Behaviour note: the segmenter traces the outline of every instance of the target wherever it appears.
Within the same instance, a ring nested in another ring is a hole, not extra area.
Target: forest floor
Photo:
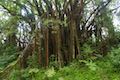
[[[118,69],[114,69],[110,63],[111,62],[105,59],[101,59],[103,60],[99,60],[92,62],[94,61],[74,61],[70,63],[72,64],[69,64],[69,65],[62,68],[58,68],[60,69],[54,67],[50,67],[47,69],[39,68],[41,69],[35,68],[28,68],[24,70],[21,71],[17,70],[14,69],[11,73],[9,77],[10,80],[120,80],[120,77]],[[84,63],[81,63],[82,62]],[[23,74],[20,74],[21,73]]]

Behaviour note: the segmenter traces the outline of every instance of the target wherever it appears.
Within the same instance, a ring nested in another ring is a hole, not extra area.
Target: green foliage
[[[4,46],[0,46],[0,54],[1,52],[0,57],[0,67],[3,68],[9,64],[9,63],[14,61],[17,57],[18,56],[18,52],[16,48],[17,47],[15,47],[11,45],[11,46],[6,45]],[[6,46],[7,46],[7,47],[6,48]]]
[[[104,62],[100,61],[102,62],[102,63],[97,62],[98,63],[94,62],[86,62],[87,65],[88,63],[88,65],[80,67],[82,65],[78,65],[78,62],[74,62],[74,63],[68,66],[61,68],[57,71],[55,71],[55,70],[51,68],[47,70],[46,69],[44,74],[44,72],[40,72],[38,76],[39,76],[42,78],[37,79],[39,80],[39,79],[42,80],[105,80],[103,79],[108,80],[119,80],[120,78],[119,74],[114,74],[116,73],[111,74],[111,72],[106,72],[108,71],[104,70],[108,68],[103,69],[105,68],[102,68],[108,66],[107,64],[106,66],[106,62],[105,65],[103,65],[103,67],[99,68],[95,69],[97,70],[92,70],[88,67],[85,66],[95,65],[99,67],[100,67],[100,64],[101,66],[103,62],[104,64]],[[52,74],[52,76],[46,78],[45,76],[47,71],[49,71],[50,74]],[[42,74],[42,77],[41,76]]]
[[[3,31],[4,29],[3,33],[7,35],[7,36],[17,32],[17,26],[16,28],[18,21],[18,17],[10,17],[9,20],[7,20],[3,27]]]
[[[56,71],[53,67],[51,68],[46,69],[40,68],[42,69],[34,68],[29,68],[22,70],[13,70],[13,72],[11,74],[9,79],[12,80],[119,80],[120,78],[120,77],[119,73],[117,73],[113,72],[113,70],[112,66],[107,57],[105,58],[107,59],[96,61],[97,62],[87,61],[81,61],[79,62],[75,61],[68,66],[63,67]],[[81,63],[81,62],[87,64],[83,66]]]
[[[10,75],[9,78],[12,80],[21,80],[19,79],[20,73],[20,71],[18,70],[13,70]]]
[[[29,68],[38,68],[39,66],[37,59],[38,61],[38,57],[36,53],[32,54],[34,55],[28,57],[27,63]]]
[[[43,19],[43,25],[47,26],[50,25],[55,26],[56,24],[56,26],[60,25],[64,25],[65,28],[67,26],[67,23],[64,21],[59,20],[57,19],[58,20],[52,19]]]
[[[53,67],[49,69],[45,72],[46,77],[48,77],[49,78],[54,76],[56,72],[55,71]]]
[[[39,70],[37,68],[33,68],[29,70],[29,74],[33,74],[38,72]]]
[[[96,64],[91,60],[87,61],[85,60],[81,60],[78,62],[82,63],[86,63],[85,64],[90,70],[95,71],[96,71],[97,67],[98,68]]]
[[[50,57],[53,59],[49,59],[49,65],[48,69],[39,69],[40,67],[38,63],[38,55],[36,51],[31,57],[30,55],[27,61],[28,66],[27,68],[22,70],[18,70],[14,69],[11,73],[9,77],[10,80],[120,80],[120,77],[118,73],[116,73],[112,72],[115,67],[116,70],[120,70],[119,65],[120,67],[120,48],[116,49],[112,49],[112,50],[108,56],[107,60],[96,61],[96,62],[92,60],[93,53],[97,51],[90,45],[93,44],[97,45],[96,44],[97,40],[98,37],[98,42],[103,40],[101,38],[105,36],[103,35],[102,37],[101,29],[104,27],[105,32],[108,33],[107,37],[112,38],[112,37],[114,33],[114,28],[112,22],[111,14],[108,13],[108,9],[104,8],[103,10],[98,13],[97,17],[93,15],[98,11],[92,12],[92,8],[96,8],[98,6],[96,5],[104,4],[103,0],[96,0],[91,2],[87,4],[85,4],[85,8],[83,5],[83,11],[82,9],[82,5],[77,4],[77,0],[75,5],[73,4],[74,0],[69,1],[67,0],[66,1],[62,0],[53,0],[55,1],[47,0],[0,0],[0,5],[7,11],[3,11],[3,13],[0,13],[0,35],[2,34],[5,36],[0,36],[0,41],[4,39],[4,38],[8,39],[9,36],[14,34],[21,37],[22,38],[24,38],[23,42],[27,40],[25,39],[30,37],[25,34],[27,34],[32,36],[29,31],[31,31],[32,33],[33,23],[36,27],[38,26],[42,26],[38,24],[37,23],[41,22],[43,27],[44,26],[49,26],[53,28],[53,30],[58,28],[58,30],[60,26],[67,27],[69,27],[65,30],[61,28],[60,38],[66,41],[60,41],[61,45],[60,47],[65,44],[68,50],[68,52],[66,49],[65,53],[68,54],[68,60],[71,60],[69,59],[71,55],[71,54],[67,53],[69,52],[69,43],[73,42],[74,40],[75,51],[77,48],[77,39],[74,34],[79,34],[78,31],[80,30],[81,37],[77,36],[79,40],[80,39],[81,39],[83,34],[83,39],[81,43],[82,47],[80,51],[80,56],[83,56],[82,60],[79,60],[79,62],[75,61],[68,66],[64,66],[63,68],[59,68],[58,62],[57,61],[56,56]],[[18,56],[17,50],[16,47],[9,45],[1,44],[0,47],[0,70],[1,70],[10,63],[14,61]],[[54,49],[50,49],[48,50],[53,52],[58,50],[55,48],[57,44],[56,39],[56,35],[51,35],[51,31],[49,31],[50,33],[48,39],[48,44],[52,45]],[[94,33],[96,39],[94,43],[91,40],[89,45],[86,41],[84,45],[82,44],[83,40],[88,40],[90,36]],[[41,38],[43,44],[40,45],[41,49],[45,47],[45,43],[47,38],[44,37],[44,30],[41,30],[42,35],[43,33],[43,38]],[[88,18],[90,13],[93,18],[93,19],[90,25],[86,27],[84,27],[84,23],[85,25],[90,22],[89,21],[86,23],[87,16]],[[24,7],[29,8],[26,16],[22,16],[21,12],[22,13],[26,12],[27,10],[22,12],[22,10],[26,8]],[[43,58],[42,63],[44,63],[46,59],[44,59],[46,55],[42,54],[42,60]],[[71,26],[71,21],[75,21],[76,26]],[[72,40],[71,37],[72,29],[74,29],[73,35],[74,39]],[[32,18],[31,14],[32,12],[34,17],[35,15],[35,20],[29,19]],[[77,28],[78,26],[82,27],[78,30],[74,28],[70,28],[72,27],[76,27]],[[118,42],[116,43],[119,43],[119,34],[116,34]],[[17,31],[19,27],[21,27],[20,34],[17,33],[20,31]],[[26,22],[20,25],[17,25],[23,22],[22,21],[26,21]],[[81,17],[78,14],[82,12],[83,13]],[[30,24],[30,27],[24,25],[28,25],[26,23],[27,21],[29,26]],[[75,6],[76,10],[72,9],[72,7],[74,8]],[[64,50],[61,50],[61,53],[63,53]],[[92,4],[93,7],[88,6]],[[88,36],[89,32],[92,33]],[[54,48],[53,46],[55,42],[55,47]],[[41,20],[37,19],[41,17]],[[27,29],[21,29],[25,27]],[[53,53],[49,52],[51,56],[51,54]],[[86,7],[89,7],[88,10]],[[81,10],[82,11],[77,11],[77,10]],[[27,28],[32,29],[28,30]],[[44,53],[43,49],[42,52],[43,53]],[[87,11],[91,10],[90,12]],[[3,14],[6,13],[6,15]],[[77,51],[74,52],[77,53]],[[84,14],[87,13],[86,15]],[[75,18],[76,20],[73,19]],[[92,29],[94,28],[95,30]],[[70,41],[68,40],[71,39]],[[85,65],[82,64],[84,63]]]
[[[113,48],[110,52],[108,56],[109,58],[111,63],[115,69],[119,72],[120,68],[119,65],[120,67],[120,48]]]
[[[92,47],[90,45],[86,44],[84,44],[82,48],[82,55],[84,59],[90,59],[91,54],[94,52],[94,48],[93,50]]]
[[[20,79],[25,80],[35,80],[35,73],[36,75],[39,71],[40,70],[36,68],[32,68],[32,70],[30,67],[29,69],[17,70],[13,70],[10,75],[10,77],[9,75],[10,80],[22,80]]]
[[[56,69],[60,68],[59,67],[59,63],[58,65],[57,59],[55,55],[51,55],[49,59],[49,66],[50,68],[53,67]]]

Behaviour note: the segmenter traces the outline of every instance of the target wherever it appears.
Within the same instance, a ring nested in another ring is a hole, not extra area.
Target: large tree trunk
[[[57,30],[55,31],[57,31],[56,36],[56,43],[57,51],[56,49],[58,61],[59,66],[62,67],[63,65],[63,58],[61,52],[61,33],[60,35],[61,31],[59,26],[57,26]]]
[[[46,67],[48,67],[49,61],[49,31],[47,27],[45,30],[45,55]]]
[[[71,19],[69,26],[69,32],[70,30],[69,39],[69,45],[68,43],[69,47],[69,61],[70,61],[75,58],[75,30],[74,32],[75,28],[75,24],[73,20]]]
[[[20,67],[22,68],[26,68],[27,66],[27,60],[30,55],[32,55],[33,49],[33,43],[29,43],[25,48],[22,53],[23,54],[20,54],[19,58],[20,56],[20,61],[19,59],[20,63]]]

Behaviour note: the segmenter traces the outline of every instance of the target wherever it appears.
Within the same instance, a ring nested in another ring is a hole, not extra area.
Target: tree
[[[105,25],[107,24],[102,21],[105,20],[109,19],[111,24],[111,21],[109,17],[106,13],[107,9],[106,6],[112,1],[110,0],[102,1],[98,1],[96,5],[96,1],[80,0],[51,0],[53,1],[47,0],[30,0],[32,1],[26,0],[6,0],[6,2],[4,1],[0,1],[0,4],[4,11],[5,10],[7,14],[8,12],[9,17],[13,17],[14,21],[9,18],[9,20],[14,22],[10,25],[16,30],[18,30],[18,32],[13,33],[9,36],[12,38],[8,40],[13,44],[20,44],[16,46],[20,48],[20,50],[23,50],[22,58],[20,59],[23,66],[21,67],[26,67],[26,63],[28,56],[32,55],[33,53],[37,52],[39,56],[39,62],[42,65],[48,66],[49,62],[49,58],[51,55],[55,55],[59,65],[61,66],[65,63],[67,63],[77,58],[78,55],[80,55],[80,47],[91,38],[92,38],[92,35],[95,35],[96,39],[96,43],[100,41],[102,43],[103,38],[102,31],[103,26],[109,30],[107,31],[109,34],[113,31],[114,32],[113,26],[110,27]],[[87,7],[91,6],[89,5],[92,5],[91,9]],[[32,44],[30,48],[29,44]],[[28,50],[29,51],[31,52],[29,54]],[[43,60],[42,63],[40,60]],[[105,11],[105,13],[103,12],[101,11]],[[19,35],[18,36],[18,37],[15,36]],[[111,35],[107,36],[110,37],[110,36]],[[7,3],[8,5],[5,4]],[[22,49],[25,48],[24,50]]]

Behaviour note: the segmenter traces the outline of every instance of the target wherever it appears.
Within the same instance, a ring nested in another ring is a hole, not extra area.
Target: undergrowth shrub
[[[91,55],[94,54],[92,53],[96,51],[88,44],[84,44],[82,48],[81,49],[82,53],[81,51],[81,54],[83,58],[83,59],[88,60],[92,59],[91,58]]]
[[[59,69],[59,65],[57,59],[55,55],[51,55],[49,58],[49,68],[50,68],[54,67],[57,71]]]
[[[114,69],[120,72],[120,48],[113,48],[108,55],[109,60],[110,62],[113,66],[113,68],[116,68]]]
[[[86,63],[85,64],[90,70],[95,71],[99,68],[98,67],[95,62],[94,62],[91,60],[86,61],[88,60],[81,60],[78,62],[82,63]]]
[[[27,62],[28,67],[31,68],[36,68],[40,67],[38,62],[38,58],[37,53],[32,54],[34,55],[28,57]]]
[[[20,74],[20,71],[18,70],[13,70],[10,75],[9,78],[11,80],[20,80],[20,76],[19,78]]]
[[[5,45],[7,46],[2,46],[0,50],[0,54],[1,52],[0,57],[0,67],[3,68],[7,66],[8,64],[17,59],[19,52],[18,53],[17,48],[11,45],[12,46]]]
[[[36,75],[39,71],[39,69],[35,68],[29,68],[21,70],[16,70],[14,69],[11,73],[9,77],[10,80],[35,80]]]
[[[42,68],[38,69],[39,68],[28,68],[24,70],[20,71],[12,72],[15,73],[10,75],[12,75],[10,79],[11,80],[120,80],[120,78],[119,74],[114,73],[109,71],[108,72],[104,69],[110,68],[108,66],[110,65],[106,65],[110,62],[98,61],[99,62],[88,61],[84,60],[86,61],[82,61],[78,62],[76,61],[72,62],[69,66],[64,66],[63,68],[59,68],[59,70],[55,70],[54,67],[50,67],[46,69]],[[81,67],[81,63],[84,63],[85,65]]]

